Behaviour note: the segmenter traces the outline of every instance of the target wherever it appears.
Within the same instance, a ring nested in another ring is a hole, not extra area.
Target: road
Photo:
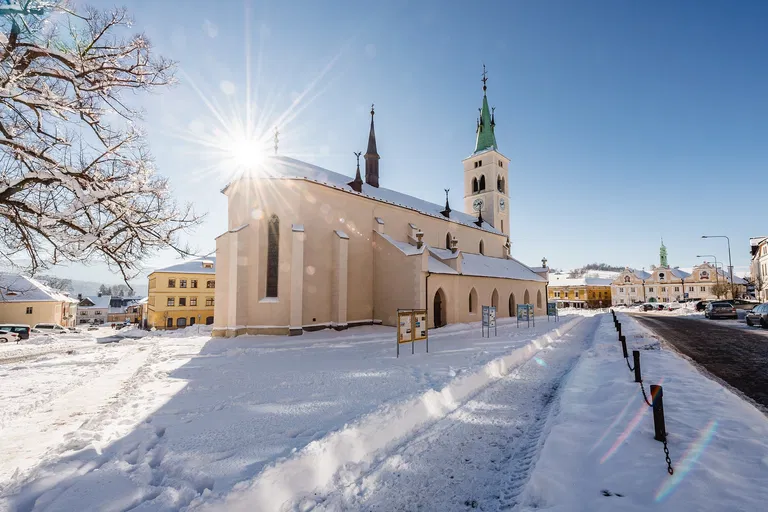
[[[693,360],[714,375],[768,409],[768,339],[762,333],[718,325],[717,321],[706,321],[676,317],[667,317],[636,314],[632,316],[680,352]]]

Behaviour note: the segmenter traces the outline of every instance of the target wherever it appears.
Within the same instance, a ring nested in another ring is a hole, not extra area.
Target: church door
[[[434,299],[433,307],[434,323],[435,328],[441,327],[445,325],[444,313],[443,308],[442,291],[440,288],[436,293]]]

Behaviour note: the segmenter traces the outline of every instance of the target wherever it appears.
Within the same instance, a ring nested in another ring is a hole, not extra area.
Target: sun
[[[239,171],[244,172],[251,172],[261,166],[264,162],[266,155],[263,145],[263,142],[256,138],[236,137],[225,147],[225,152],[229,157],[233,166]]]

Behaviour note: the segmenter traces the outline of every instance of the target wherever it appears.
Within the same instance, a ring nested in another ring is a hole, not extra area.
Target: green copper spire
[[[487,75],[485,65],[483,65],[483,86],[484,96],[476,131],[477,135],[475,153],[487,149],[498,149],[495,137],[495,121],[493,109],[489,109],[487,97],[486,93],[487,89]]]
[[[668,267],[667,250],[664,244],[663,243],[663,238],[661,239],[660,254],[660,266],[663,267]]]

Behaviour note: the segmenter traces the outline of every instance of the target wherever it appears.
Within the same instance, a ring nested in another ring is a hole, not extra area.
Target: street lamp
[[[702,235],[702,238],[724,238],[727,240],[729,260],[729,266],[730,284],[732,297],[735,301],[734,285],[733,276],[733,268],[731,259],[731,255],[730,242],[729,237],[722,235]]]
[[[712,255],[697,255],[696,258],[701,258],[710,257],[714,259],[716,271],[716,284],[719,285],[719,277],[718,264],[716,256]]]

